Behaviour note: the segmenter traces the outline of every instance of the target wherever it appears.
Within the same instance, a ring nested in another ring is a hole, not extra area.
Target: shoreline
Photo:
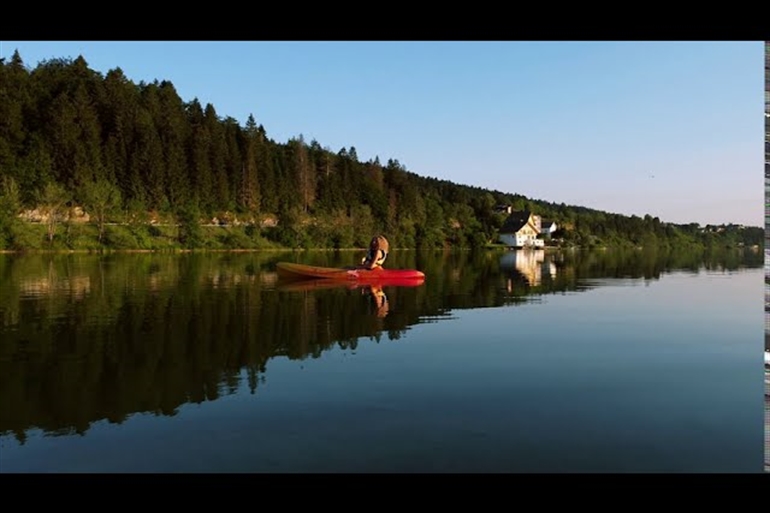
[[[135,248],[119,249],[106,248],[98,249],[28,249],[16,250],[0,249],[0,255],[65,254],[103,254],[126,253],[165,253],[169,254],[180,253],[269,253],[292,252],[296,253],[313,251],[318,252],[354,252],[367,251],[366,247],[338,248],[285,248],[267,247],[265,248],[172,248],[150,249]],[[550,246],[539,248],[520,247],[522,248],[504,246],[490,245],[479,249],[487,251],[530,251],[559,252],[580,250],[581,251],[596,251],[627,250],[641,251],[645,249],[663,249],[667,251],[672,251],[688,249],[699,249],[706,252],[708,247],[696,248],[689,246],[676,248],[655,246],[627,246],[623,245],[590,247],[586,246],[568,246],[564,247]],[[724,250],[757,251],[761,249],[759,245],[751,246],[721,246],[710,249],[714,250]],[[427,249],[431,251],[473,251],[474,248],[437,248]],[[419,251],[421,248],[394,248],[390,251]]]

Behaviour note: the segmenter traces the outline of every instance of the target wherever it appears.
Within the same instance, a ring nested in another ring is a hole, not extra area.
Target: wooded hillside
[[[315,140],[306,141],[301,134],[284,142],[274,141],[252,114],[243,127],[230,116],[221,116],[213,105],[180,98],[171,81],[133,84],[117,66],[104,75],[90,69],[84,58],[49,60],[28,68],[17,51],[9,61],[0,64],[0,249],[102,247],[151,247],[164,237],[186,247],[210,247],[214,238],[225,247],[363,247],[375,232],[386,233],[393,247],[477,247],[494,242],[505,218],[494,207],[503,204],[532,211],[559,224],[562,243],[583,245],[762,244],[763,229],[727,225],[720,228],[670,224],[653,217],[629,216],[527,198],[514,192],[495,191],[422,176],[409,170],[396,159],[360,161],[353,146],[333,151]]]

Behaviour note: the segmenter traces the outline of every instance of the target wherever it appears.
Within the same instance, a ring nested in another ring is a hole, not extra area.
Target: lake
[[[325,265],[349,265],[361,258],[362,252],[294,252],[175,254],[0,254],[0,472],[527,472],[762,472],[765,435],[763,418],[763,252],[729,251],[706,255],[657,251],[522,251],[428,252],[392,251],[386,267],[422,269],[427,277],[418,287],[384,286],[385,301],[378,304],[376,290],[348,285],[328,287],[283,281],[274,270],[279,260]]]

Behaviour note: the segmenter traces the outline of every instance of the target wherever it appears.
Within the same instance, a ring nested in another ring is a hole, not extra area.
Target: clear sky
[[[658,216],[662,221],[764,225],[764,42],[695,42],[343,41],[193,41],[187,42],[113,41],[64,42],[0,41],[0,57],[9,58],[17,49],[26,65],[34,68],[42,59],[84,57],[89,67],[103,74],[119,66],[132,82],[170,80],[184,102],[197,98],[204,106],[210,102],[221,117],[229,116],[244,124],[250,113],[277,143],[300,135],[333,151],[355,146],[360,161],[396,159],[410,171],[458,183],[626,214]]]

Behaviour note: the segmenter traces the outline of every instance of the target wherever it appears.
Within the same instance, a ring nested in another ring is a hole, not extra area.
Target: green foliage
[[[0,63],[0,76],[7,87],[0,109],[4,130],[0,143],[0,170],[17,183],[13,193],[0,192],[0,248],[29,249],[39,247],[33,227],[17,219],[22,204],[45,215],[48,248],[106,248],[134,246],[139,249],[204,248],[250,248],[276,244],[289,248],[364,247],[373,233],[386,231],[394,246],[416,248],[476,248],[496,243],[506,215],[495,211],[496,205],[510,205],[556,221],[562,228],[551,243],[555,245],[592,247],[621,246],[665,247],[692,245],[717,248],[764,245],[763,227],[674,225],[650,216],[627,216],[528,198],[516,193],[487,190],[419,176],[390,157],[383,168],[379,158],[362,162],[353,146],[333,152],[314,140],[308,144],[301,135],[280,143],[269,138],[264,127],[250,114],[244,127],[230,117],[220,118],[213,105],[202,106],[197,100],[183,101],[169,80],[132,84],[118,68],[103,75],[89,69],[83,58],[46,60],[33,69],[24,67],[20,58]],[[279,226],[248,232],[241,230],[200,231],[199,220],[216,212],[236,213],[247,224],[266,214],[277,217]],[[83,207],[90,216],[97,232],[63,226],[69,207]],[[105,234],[109,222],[131,227],[124,230],[114,225],[109,238]],[[151,227],[150,219],[170,227]]]
[[[162,232],[159,227],[158,227],[154,225],[150,225],[147,227],[147,231],[151,237],[160,237],[162,234]]]
[[[22,207],[19,188],[16,182],[12,177],[6,176],[0,183],[0,249],[15,249],[18,245],[18,238],[22,229],[22,224],[18,217]]]
[[[178,215],[179,229],[178,239],[183,248],[193,249],[201,247],[202,239],[202,235],[199,217],[199,210],[194,204],[187,204],[180,210]]]
[[[142,246],[130,230],[128,230],[123,227],[107,226],[104,233],[104,240],[106,246],[112,249],[133,249]]]
[[[244,231],[238,230],[228,230],[224,229],[222,233],[218,237],[221,243],[222,249],[253,249],[255,246],[255,240]]]
[[[83,187],[82,197],[84,206],[92,218],[94,223],[98,226],[99,232],[98,239],[101,242],[103,236],[105,223],[117,212],[121,205],[121,194],[119,188],[105,179],[97,179],[99,180],[87,182]]]
[[[71,195],[63,186],[55,182],[48,182],[43,188],[38,197],[38,203],[40,211],[44,217],[44,221],[47,227],[47,237],[50,244],[53,245],[55,235],[57,226],[64,220],[66,213],[66,203],[70,201]]]
[[[81,223],[68,222],[63,223],[63,228],[60,232],[60,238],[61,242],[67,249],[80,251],[85,250],[97,250],[102,248],[102,244],[98,239],[98,230],[93,226]]]
[[[178,230],[176,226],[137,225],[130,227],[130,234],[137,240],[138,248],[152,250],[168,250],[177,249],[180,247],[177,240]]]

